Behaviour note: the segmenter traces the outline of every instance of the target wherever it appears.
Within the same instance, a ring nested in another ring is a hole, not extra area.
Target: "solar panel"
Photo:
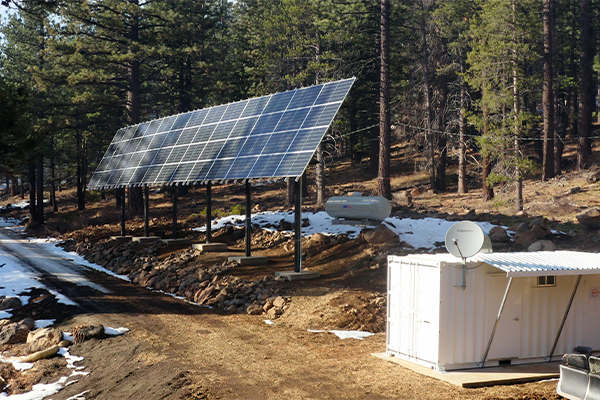
[[[171,116],[119,129],[116,134],[88,184],[89,189],[109,188],[142,185],[157,185],[178,183],[238,180],[242,179],[299,177],[303,173],[355,80],[352,78],[284,92]]]

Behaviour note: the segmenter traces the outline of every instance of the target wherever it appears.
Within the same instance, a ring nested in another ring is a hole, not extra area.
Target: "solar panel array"
[[[123,128],[118,131],[88,184],[89,189],[121,187],[143,185],[160,185],[176,183],[228,181],[241,179],[298,177],[303,173],[355,80],[353,78],[284,92],[171,116]]]

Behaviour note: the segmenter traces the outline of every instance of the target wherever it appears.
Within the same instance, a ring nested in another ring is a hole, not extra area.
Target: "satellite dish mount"
[[[475,223],[471,221],[461,221],[451,226],[448,230],[445,237],[445,246],[449,253],[462,259],[462,283],[458,287],[466,288],[466,270],[467,272],[466,262],[467,258],[471,257],[483,250],[488,252],[487,245],[486,236],[480,227]]]

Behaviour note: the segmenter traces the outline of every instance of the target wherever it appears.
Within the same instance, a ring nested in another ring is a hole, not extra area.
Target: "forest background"
[[[446,191],[448,185],[465,194],[469,187],[468,176],[476,175],[486,201],[494,198],[494,187],[510,187],[514,191],[515,210],[523,209],[523,176],[535,174],[542,180],[551,179],[569,169],[593,169],[594,120],[600,121],[599,54],[600,0],[240,0],[175,1],[171,0],[3,0],[0,7],[10,10],[0,21],[0,173],[12,195],[29,189],[31,224],[44,223],[43,207],[35,207],[47,184],[52,205],[56,211],[56,191],[60,185],[76,185],[78,209],[86,209],[86,183],[118,128],[165,116],[353,76],[358,79],[316,155],[317,205],[323,202],[323,170],[328,157],[349,156],[354,164],[367,160],[370,173],[379,178],[378,194],[391,198],[390,176],[399,173],[390,169],[392,143],[405,142],[404,149],[422,157],[416,168],[428,172],[431,191]],[[142,212],[141,188],[129,188],[129,209],[133,214]],[[565,146],[576,150],[576,158],[571,165],[564,158]],[[456,173],[447,173],[450,164]],[[293,195],[288,189],[288,203]]]

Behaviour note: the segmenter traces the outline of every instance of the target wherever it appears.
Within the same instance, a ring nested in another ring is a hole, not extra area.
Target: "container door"
[[[402,275],[402,264],[397,262],[390,262],[388,273],[388,291],[387,304],[388,308],[387,345],[387,350],[395,352],[399,352],[400,334],[400,320],[401,300],[400,296],[402,291],[401,281]]]
[[[400,334],[399,341],[399,352],[409,356],[413,356],[413,342],[414,300],[414,276],[413,271],[416,265],[408,264],[402,264],[401,275],[402,286],[400,296],[400,325],[399,330]]]
[[[521,283],[522,279],[517,278],[513,278],[512,284],[505,303],[493,340],[487,359],[488,360],[512,359],[520,357],[521,337],[521,312],[522,298]],[[500,275],[488,275],[487,296],[486,307],[487,325],[485,341],[486,346],[490,337],[509,280],[506,276]]]
[[[415,287],[414,300],[415,310],[413,322],[414,326],[413,331],[413,347],[414,351],[413,356],[419,359],[438,364],[438,358],[439,316],[439,301],[440,271],[437,267],[419,266],[415,268]]]

